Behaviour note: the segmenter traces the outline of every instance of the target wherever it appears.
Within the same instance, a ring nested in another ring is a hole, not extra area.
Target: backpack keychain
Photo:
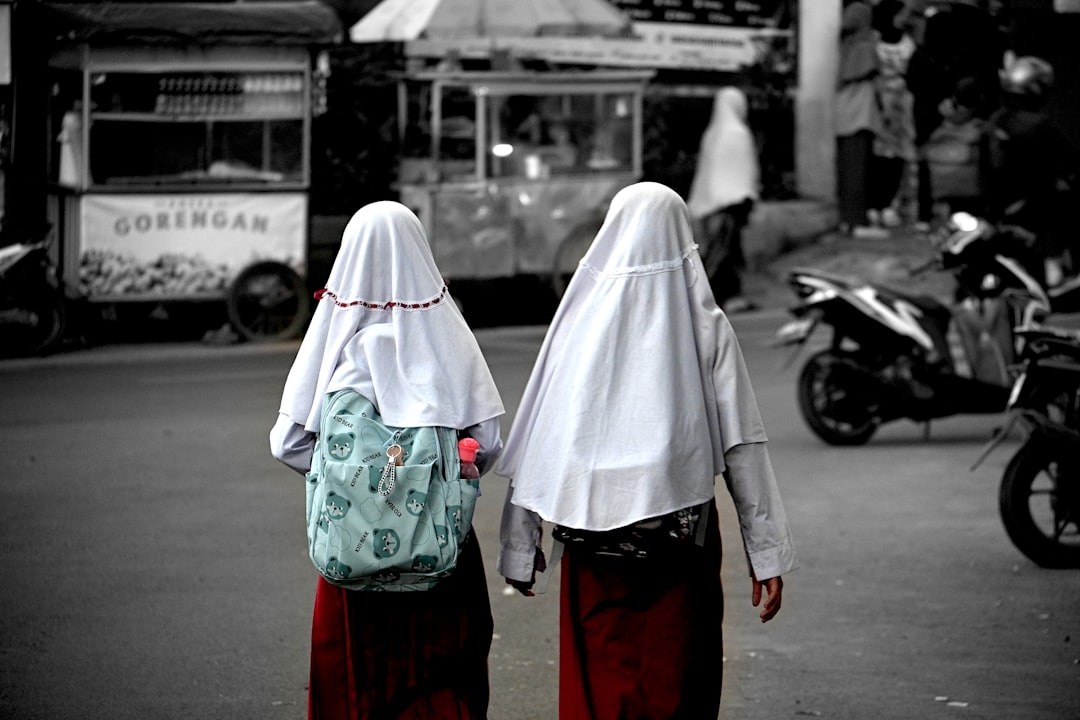
[[[380,495],[384,496],[388,496],[392,493],[396,480],[396,467],[403,465],[403,450],[401,446],[395,443],[390,446],[386,452],[388,459],[381,474],[377,489]]]

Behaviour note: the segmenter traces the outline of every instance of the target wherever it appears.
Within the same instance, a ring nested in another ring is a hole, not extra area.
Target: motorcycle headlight
[[[975,216],[965,212],[952,213],[950,220],[950,224],[958,230],[965,232],[971,232],[977,229],[979,225],[979,220]]]

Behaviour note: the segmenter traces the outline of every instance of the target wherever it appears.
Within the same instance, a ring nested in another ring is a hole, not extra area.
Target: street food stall
[[[447,278],[471,280],[531,275],[549,280],[558,296],[600,226],[610,200],[618,190],[640,178],[642,159],[642,110],[644,91],[652,71],[622,70],[498,71],[420,70],[406,74],[399,82],[399,129],[402,145],[398,187],[401,201],[416,212],[427,229],[436,262]]]
[[[68,296],[94,304],[148,303],[155,304],[226,300],[229,321],[247,339],[280,338],[298,335],[308,318],[309,296],[305,282],[309,216],[311,118],[319,70],[318,49],[340,40],[341,29],[335,12],[313,0],[234,3],[158,3],[50,4],[50,26],[60,38],[48,57],[49,220],[58,233],[58,264]]]

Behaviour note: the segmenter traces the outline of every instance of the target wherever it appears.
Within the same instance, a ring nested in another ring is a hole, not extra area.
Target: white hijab
[[[325,393],[350,386],[371,399],[387,423],[396,426],[443,426],[462,429],[505,413],[500,397],[476,339],[449,294],[433,258],[421,222],[407,207],[395,202],[383,201],[370,204],[356,212],[344,230],[341,246],[311,322],[285,384],[279,411],[311,432],[318,432],[322,401]]]
[[[724,87],[715,96],[711,119],[702,137],[696,167],[687,202],[692,218],[700,218],[747,199],[757,200],[759,191],[759,166],[754,136],[747,123],[747,99],[742,91],[734,87]]]
[[[686,205],[674,190],[655,183],[637,183],[621,190],[613,199],[605,221],[569,285],[545,337],[495,472],[513,481],[513,503],[536,512],[547,521],[583,529],[606,530],[713,499],[715,478],[724,468],[724,452],[738,444],[766,441],[765,433],[738,343],[727,319],[715,303],[692,234]]]

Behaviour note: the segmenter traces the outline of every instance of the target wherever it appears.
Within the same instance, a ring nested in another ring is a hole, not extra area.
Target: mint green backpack
[[[480,483],[460,479],[457,431],[442,427],[393,427],[385,424],[369,399],[350,389],[327,394],[310,472],[307,476],[307,523],[310,558],[318,572],[330,583],[350,589],[384,591],[428,590],[453,571],[470,529]]]

